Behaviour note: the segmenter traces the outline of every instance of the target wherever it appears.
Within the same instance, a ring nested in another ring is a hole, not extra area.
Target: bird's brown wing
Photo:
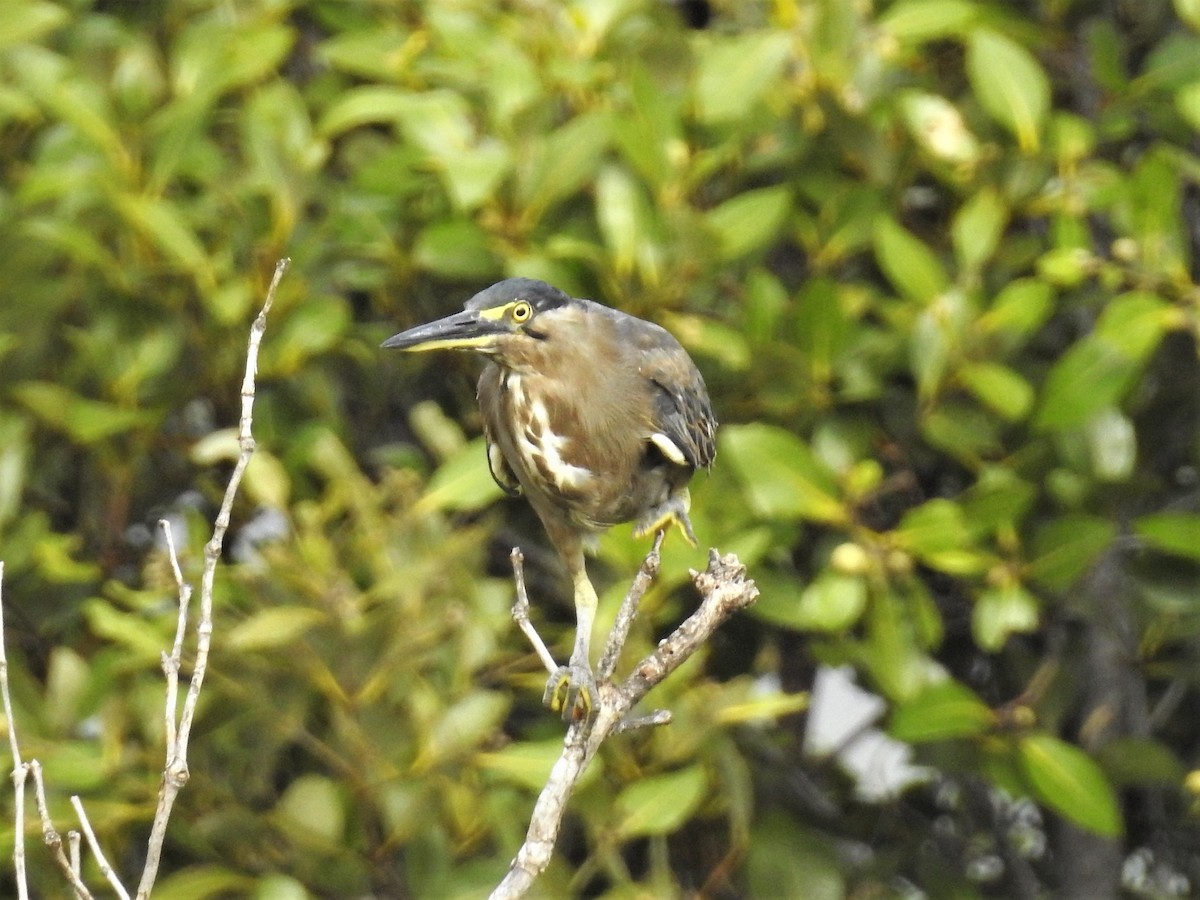
[[[641,346],[639,372],[658,388],[653,405],[652,427],[670,441],[693,467],[709,467],[714,461],[716,421],[702,376],[686,352],[668,332],[656,326],[638,329],[637,343]]]
[[[499,391],[500,371],[494,364],[488,364],[482,373],[477,388],[477,398],[481,409],[489,470],[494,480],[508,496],[518,496],[521,492],[521,486],[503,454],[493,434],[489,412],[497,408]]]

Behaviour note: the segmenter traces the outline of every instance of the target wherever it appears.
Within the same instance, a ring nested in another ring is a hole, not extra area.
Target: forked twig
[[[635,727],[662,724],[671,717],[666,711],[629,719],[629,712],[641,698],[702,646],[722,622],[754,602],[759,591],[735,556],[710,552],[707,570],[691,574],[702,599],[699,608],[634,668],[631,674],[618,684],[610,679],[639,603],[657,570],[658,540],[632,584],[604,650],[600,671],[608,674],[597,681],[599,700],[593,723],[580,722],[569,727],[562,752],[536,802],[525,841],[510,865],[508,873],[491,895],[491,900],[513,900],[524,896],[549,863],[569,797],[582,774],[605,739],[612,734]],[[518,603],[528,603],[518,567]]]
[[[187,751],[196,708],[206,671],[213,629],[212,610],[215,572],[230,521],[232,507],[243,476],[255,448],[252,427],[258,355],[268,316],[280,282],[290,263],[287,258],[278,262],[263,305],[251,328],[241,393],[241,407],[238,432],[239,454],[225,491],[210,540],[205,545],[201,580],[196,652],[191,679],[177,723],[175,719],[178,675],[191,589],[183,580],[169,527],[165,527],[168,551],[179,594],[180,609],[175,639],[170,656],[164,655],[163,666],[167,681],[166,721],[167,725],[167,755],[157,807],[148,842],[146,861],[137,892],[138,900],[148,898],[157,876],[167,824],[177,795],[189,778]]]
[[[179,596],[177,625],[170,654],[164,653],[162,663],[167,684],[165,710],[166,759],[158,803],[148,842],[146,861],[137,892],[138,900],[148,898],[157,876],[167,824],[176,797],[189,778],[186,751],[211,647],[214,574],[229,525],[233,503],[255,446],[252,423],[258,353],[278,286],[290,263],[286,258],[278,262],[263,305],[251,328],[242,387],[238,434],[239,454],[228,482],[210,541],[205,545],[195,663],[181,713],[177,716],[179,674],[193,588],[184,581],[171,531],[165,520],[161,523]],[[24,839],[24,800],[26,776],[33,775],[36,801],[44,840],[79,900],[91,900],[92,895],[80,877],[80,833],[69,832],[69,858],[49,813],[41,767],[37,760],[22,762],[14,724],[3,629],[3,606],[0,592],[0,687],[12,758],[15,795],[14,862],[19,900],[28,900]],[[105,856],[78,795],[70,797],[87,842],[111,888],[121,900],[129,900],[129,894]],[[0,561],[0,586],[2,590],[3,565]]]

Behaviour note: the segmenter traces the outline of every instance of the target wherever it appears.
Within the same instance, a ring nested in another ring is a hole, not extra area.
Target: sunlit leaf
[[[986,588],[976,598],[972,613],[972,632],[976,642],[984,651],[995,652],[1001,649],[1011,634],[1032,632],[1036,629],[1040,620],[1040,605],[1035,597],[1018,582],[1006,585]]]
[[[481,437],[469,443],[438,468],[430,480],[426,492],[418,504],[418,510],[454,510],[471,511],[485,508],[504,496],[504,492],[491,476],[487,461],[486,441]]]
[[[1124,827],[1117,799],[1105,775],[1093,759],[1081,749],[1047,734],[1030,734],[1020,739],[1017,750],[1022,770],[1038,798],[1078,825],[1104,836],[1115,837],[1123,833]]]
[[[988,114],[1015,135],[1021,148],[1027,152],[1038,150],[1041,130],[1050,104],[1050,82],[1036,58],[1024,47],[1002,34],[983,28],[975,28],[967,40],[967,72],[973,91]]]
[[[1163,512],[1146,515],[1135,520],[1133,524],[1134,531],[1146,542],[1157,549],[1175,555],[1200,561],[1200,515],[1186,512]]]
[[[734,36],[722,41],[709,43],[701,52],[695,88],[699,116],[702,121],[713,124],[731,122],[748,114],[756,100],[764,94],[779,76],[790,51],[791,37],[782,31],[765,31]]]
[[[791,203],[789,188],[783,187],[769,187],[740,193],[708,212],[704,220],[719,238],[722,258],[732,260],[766,247],[783,225]]]
[[[785,519],[808,518],[834,523],[843,521],[847,513],[839,498],[835,481],[807,447],[794,434],[772,426],[754,424],[726,427],[719,432],[722,459],[736,471],[743,485],[749,503],[760,515]]]
[[[236,651],[249,652],[278,647],[285,647],[303,639],[303,635],[309,630],[327,620],[326,614],[316,609],[294,606],[264,608],[228,629],[222,639],[223,646]]]
[[[981,10],[977,5],[967,0],[903,0],[888,7],[879,18],[878,25],[899,41],[916,44],[961,33],[980,16]]]
[[[250,896],[256,879],[232,869],[216,865],[193,865],[167,874],[155,882],[153,896],[162,900],[204,900],[232,895]]]
[[[122,407],[80,396],[62,385],[46,382],[26,382],[11,388],[15,397],[45,423],[65,433],[73,440],[83,445],[91,445],[127,431],[147,425],[153,418],[148,411]]]
[[[1026,416],[1034,401],[1034,389],[1025,379],[1012,369],[994,362],[968,363],[959,369],[958,376],[972,393],[985,405],[1007,420],[1018,421]]]
[[[896,706],[890,716],[888,731],[897,740],[914,743],[969,737],[983,734],[994,725],[995,716],[975,693],[957,681],[947,679],[923,688],[917,695]]]
[[[697,812],[708,791],[708,779],[701,766],[691,766],[672,773],[644,778],[629,785],[617,797],[617,819],[614,826],[617,834],[623,839],[669,834],[677,829]]]
[[[273,814],[278,822],[293,831],[302,834],[309,834],[331,842],[341,839],[345,828],[346,811],[344,802],[336,782],[327,776],[315,774],[302,774],[289,784],[275,807]]]
[[[949,287],[949,279],[942,264],[928,247],[911,233],[889,217],[880,217],[874,228],[874,245],[876,257],[880,266],[895,289],[906,298],[924,304],[931,302]]]

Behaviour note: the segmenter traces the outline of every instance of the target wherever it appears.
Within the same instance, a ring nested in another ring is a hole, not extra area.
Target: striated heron
[[[486,436],[488,465],[495,480],[510,495],[524,494],[540,518],[573,583],[578,630],[569,662],[550,677],[544,702],[568,721],[591,718],[596,700],[589,645],[598,598],[585,570],[584,550],[589,538],[613,525],[633,521],[636,537],[677,525],[691,545],[697,543],[689,518],[688,484],[697,467],[708,467],[714,459],[716,423],[701,374],[677,340],[661,327],[589,300],[573,298],[542,281],[513,277],[472,296],[461,313],[396,334],[381,346],[410,351],[465,348],[488,357],[477,391]]]

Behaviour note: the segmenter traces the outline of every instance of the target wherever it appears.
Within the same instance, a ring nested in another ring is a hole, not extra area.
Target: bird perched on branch
[[[714,461],[716,423],[701,374],[677,340],[661,327],[589,300],[576,299],[541,281],[517,277],[497,283],[467,300],[464,311],[390,337],[382,347],[412,351],[469,349],[489,358],[478,383],[478,397],[486,436],[488,465],[497,483],[511,495],[524,494],[540,518],[573,583],[578,630],[569,663],[550,676],[544,702],[569,721],[591,718],[597,698],[590,662],[590,639],[598,597],[585,570],[584,551],[588,538],[616,524],[633,521],[636,537],[677,525],[691,545],[697,543],[689,518],[688,484],[695,470]]]

